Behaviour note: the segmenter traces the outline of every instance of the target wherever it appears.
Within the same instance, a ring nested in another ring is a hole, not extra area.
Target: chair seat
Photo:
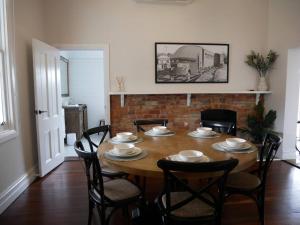
[[[230,188],[245,190],[250,190],[254,189],[260,185],[261,183],[260,179],[256,176],[252,174],[245,172],[238,172],[240,173],[235,173],[231,174],[228,176],[226,185],[229,189]]]
[[[178,217],[190,218],[208,216],[212,216],[214,213],[214,208],[213,208],[204,202],[198,199],[194,199],[187,204],[171,212],[171,215]],[[170,193],[171,201],[171,206],[172,206],[183,200],[184,200],[191,196],[191,194],[187,192],[172,192]],[[164,207],[166,207],[166,195],[162,195],[162,202]],[[211,201],[213,201],[213,199],[208,195],[204,195],[202,196]]]
[[[140,189],[135,185],[129,181],[124,179],[114,179],[104,183],[104,195],[108,198],[113,201],[120,201],[132,198],[138,197],[141,193]]]

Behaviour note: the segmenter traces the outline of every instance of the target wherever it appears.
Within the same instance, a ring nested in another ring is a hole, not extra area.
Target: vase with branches
[[[265,91],[268,89],[265,78],[267,74],[272,68],[279,55],[274,51],[270,50],[267,56],[263,56],[263,55],[252,50],[250,54],[246,56],[246,60],[245,63],[251,67],[252,67],[257,70],[257,71],[259,75],[259,79],[258,90],[261,91]]]

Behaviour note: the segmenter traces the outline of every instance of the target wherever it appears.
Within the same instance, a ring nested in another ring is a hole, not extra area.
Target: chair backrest
[[[263,145],[260,151],[259,160],[259,165],[258,174],[261,180],[261,184],[263,185],[265,184],[268,170],[273,160],[277,153],[278,149],[282,142],[282,138],[276,135],[268,132],[264,140]]]
[[[223,109],[209,109],[201,112],[201,122],[202,126],[212,127],[215,131],[229,134],[233,135],[236,135],[236,119],[237,115],[235,111]]]
[[[145,132],[145,129],[141,126],[146,125],[156,125],[167,126],[168,120],[169,119],[151,119],[147,120],[141,119],[143,120],[134,120],[134,125],[136,126],[137,132],[138,132],[142,131]]]
[[[235,128],[235,124],[231,122],[213,121],[204,120],[200,122],[203,127],[210,127],[215,131],[220,133],[224,133],[232,135],[236,135]]]
[[[111,128],[111,126],[109,125],[104,125],[102,126],[96,127],[89,129],[85,131],[84,130],[83,136],[88,140],[91,152],[94,152],[94,146],[97,149],[100,144],[103,143],[104,140],[108,133],[110,138],[112,137]],[[98,133],[102,133],[102,136],[100,142],[98,143],[93,142],[91,138],[91,135],[96,134],[100,134]]]
[[[77,154],[79,158],[83,159],[85,166],[85,172],[87,179],[87,181],[88,191],[90,195],[92,189],[98,193],[100,195],[101,199],[104,199],[103,177],[102,176],[101,169],[98,157],[96,152],[85,151],[84,146],[83,146],[81,141],[76,141],[74,145],[74,149]]]
[[[162,195],[165,194],[166,198],[165,214],[169,216],[173,211],[182,207],[190,202],[195,199],[199,199],[214,209],[215,220],[220,220],[221,213],[224,199],[224,189],[226,180],[229,173],[238,163],[238,159],[232,159],[232,158],[228,160],[211,162],[199,163],[179,162],[162,159],[157,162],[158,167],[164,171],[164,189]],[[190,185],[184,182],[177,172],[194,173],[211,173],[215,172],[219,175],[210,180],[201,187],[197,186],[197,188],[189,186]],[[181,187],[181,190],[188,192],[190,196],[180,201],[175,204],[171,205],[171,197],[170,192],[172,192],[174,187],[173,183],[176,183],[176,188]],[[212,189],[217,186],[217,194],[213,194]]]

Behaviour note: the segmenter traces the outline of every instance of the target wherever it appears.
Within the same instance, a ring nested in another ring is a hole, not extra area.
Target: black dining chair
[[[147,131],[142,127],[145,126],[152,125],[156,125],[167,126],[168,122],[168,119],[153,119],[145,120],[147,119],[143,119],[139,120],[134,120],[134,122],[133,122],[136,127],[137,131],[138,132],[143,131],[143,132]]]
[[[202,120],[201,122],[201,126],[206,127],[210,127],[215,131],[221,133],[229,134],[231,135],[235,135],[234,131],[235,124],[231,122],[218,121],[214,121]]]
[[[275,156],[282,141],[282,139],[274,134],[268,133],[264,141],[263,146],[259,154],[259,162],[258,169],[253,171],[250,173],[244,172],[240,172],[229,175],[228,178],[226,188],[226,194],[228,197],[233,194],[239,194],[244,195],[249,197],[255,201],[257,205],[259,216],[260,221],[262,225],[264,225],[264,210],[265,192],[265,188],[267,177],[268,170]]]
[[[133,123],[136,126],[137,132],[141,132],[140,131],[144,132],[146,131],[144,127],[145,126],[156,125],[167,126],[168,122],[168,119],[140,119],[138,120],[134,120]],[[142,177],[142,183],[140,177],[141,176],[135,176],[135,179],[137,183],[141,185],[143,190],[145,191],[146,185],[146,177]]]
[[[201,112],[201,125],[207,127],[211,127],[214,131],[222,133],[230,134],[235,136],[236,134],[236,112],[231,110],[221,109],[209,109]]]
[[[140,205],[143,204],[143,198],[141,190],[138,186],[126,179],[121,178],[117,179],[118,178],[114,179],[104,182],[103,181],[102,169],[96,152],[85,151],[84,147],[80,141],[76,141],[74,147],[74,148],[79,158],[83,159],[85,167],[85,172],[87,179],[88,194],[89,206],[88,225],[90,225],[92,220],[93,214],[93,210],[96,206],[100,219],[101,225],[108,225],[111,217],[117,209],[122,209],[128,212],[128,206],[132,204]]]
[[[102,144],[108,134],[110,139],[112,136],[111,130],[111,126],[109,125],[102,125],[104,126],[95,127],[87,130],[83,132],[83,136],[87,139],[90,147],[90,151],[92,152],[96,151],[100,144]],[[129,174],[123,173],[125,172],[118,171],[106,165],[102,165],[102,173],[104,176],[112,178],[117,177],[124,177],[128,175]],[[101,139],[99,143],[95,143],[92,139],[91,136],[95,134],[99,134],[100,132],[102,135]]]
[[[202,163],[179,162],[162,159],[158,161],[157,166],[163,170],[164,174],[164,187],[162,192],[159,196],[157,201],[162,217],[164,224],[176,224],[180,222],[183,224],[195,223],[193,224],[221,224],[221,219],[224,197],[224,190],[227,177],[229,173],[238,163],[238,159],[231,159],[223,161],[208,162]],[[210,179],[201,186],[193,187],[187,183],[185,179],[181,179],[180,175],[178,175],[184,173],[194,174],[196,176],[205,173],[216,173],[216,176]]]

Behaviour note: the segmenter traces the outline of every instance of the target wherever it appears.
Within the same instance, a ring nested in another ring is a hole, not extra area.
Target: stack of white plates
[[[134,146],[134,144],[130,144],[126,143],[128,144],[119,144],[115,145],[113,149],[110,150],[106,153],[108,154],[115,157],[134,157],[142,153],[142,149],[139,148]]]
[[[252,146],[248,143],[245,143],[240,146],[236,146],[236,147],[231,146],[225,141],[221,142],[215,143],[211,146],[215,149],[220,151],[233,152],[248,153]],[[254,149],[253,150],[254,152]]]
[[[201,138],[213,138],[218,136],[217,133],[218,132],[212,131],[208,132],[204,134],[205,133],[201,133],[196,130],[196,131],[189,132],[188,135],[192,137]]]
[[[115,143],[129,143],[134,142],[139,138],[136,136],[132,134],[134,133],[128,132],[120,132],[122,133],[117,133],[116,136],[111,139],[112,142]]]
[[[158,126],[154,127],[150,130],[146,132],[145,131],[145,135],[152,136],[170,136],[174,135],[174,132],[171,131],[166,128],[168,127],[162,126]]]
[[[208,162],[211,160],[200,151],[194,150],[183,150],[185,151],[181,151],[177,154],[168,156],[167,159],[172,160],[170,161],[187,162],[192,162],[196,163],[203,162]]]

